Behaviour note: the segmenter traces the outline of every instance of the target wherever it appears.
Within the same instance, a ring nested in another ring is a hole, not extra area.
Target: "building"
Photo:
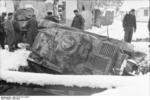
[[[149,0],[139,0],[133,1],[135,0],[131,1],[125,0],[120,10],[121,10],[122,14],[122,20],[124,16],[124,15],[130,11],[131,9],[135,9],[136,13],[136,17],[137,21],[143,22],[147,22],[149,18],[150,14],[150,12],[149,8],[150,10],[149,5]]]
[[[0,14],[4,12],[9,13],[10,12],[14,12],[14,5],[12,0],[0,0]]]
[[[38,20],[44,17],[45,17],[46,13],[45,5],[44,0],[21,0],[19,4],[19,8],[33,8],[34,10],[34,12]]]
[[[141,7],[143,8],[139,8],[136,12],[136,17],[137,21],[142,22],[148,22],[150,14],[150,12],[149,7]]]
[[[66,20],[67,25],[71,25],[72,20],[74,16],[73,10],[78,9],[82,16],[84,17],[85,21],[85,29],[91,28],[94,25],[98,27],[100,27],[102,24],[102,19],[103,21],[102,17],[105,17],[105,12],[110,11],[109,9],[111,8],[112,10],[112,7],[115,11],[116,8],[112,5],[110,5],[106,7],[101,5],[103,1],[99,0],[66,0],[66,16],[67,22]]]

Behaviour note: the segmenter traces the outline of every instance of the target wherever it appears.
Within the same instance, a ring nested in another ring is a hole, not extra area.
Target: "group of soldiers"
[[[20,26],[19,22],[15,17],[14,13],[8,13],[8,16],[6,13],[2,13],[2,15],[0,17],[0,44],[3,50],[4,48],[5,50],[5,44],[8,44],[9,51],[11,52],[19,48],[18,45],[18,43],[24,42],[23,39],[25,36],[26,40],[25,42],[29,44],[29,48],[31,47],[36,36],[38,32],[38,24],[36,18],[36,16],[34,15],[30,16],[30,18],[28,18],[28,20],[25,26],[23,27]],[[24,34],[25,32],[22,30],[25,29],[26,31],[26,34]]]
[[[5,49],[5,44],[7,44],[10,52],[11,52],[19,48],[17,43],[26,42],[28,45],[29,50],[31,48],[35,38],[38,32],[38,23],[36,19],[36,17],[37,16],[33,15],[29,17],[27,22],[25,26],[23,27],[21,27],[20,23],[19,25],[19,21],[15,18],[15,13],[8,13],[8,16],[6,13],[2,13],[2,15],[0,17],[0,44],[2,49]],[[78,10],[74,10],[75,16],[72,23],[71,27],[76,27],[74,28],[82,29],[83,31],[84,27],[84,22],[85,22],[83,17],[79,14]],[[53,13],[51,12],[47,12],[47,16],[43,19],[47,20],[57,23],[59,23],[59,18],[58,20],[57,16],[53,16]],[[24,40],[26,41],[23,41]]]

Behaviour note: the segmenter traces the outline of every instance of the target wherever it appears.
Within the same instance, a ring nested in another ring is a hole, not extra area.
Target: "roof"
[[[125,1],[124,1],[123,5],[122,5],[120,10],[123,11],[130,11],[131,9],[135,9],[136,10],[140,8],[147,7],[149,7],[149,2],[150,4],[149,0],[134,0],[136,1],[132,0],[132,1],[127,0]]]

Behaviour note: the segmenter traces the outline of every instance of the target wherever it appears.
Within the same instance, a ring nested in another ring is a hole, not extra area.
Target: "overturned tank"
[[[121,71],[121,67],[124,60],[128,58],[128,54],[129,54],[134,51],[133,50],[130,45],[124,42],[95,34],[68,27],[55,23],[48,21],[42,20],[39,25],[40,28],[39,33],[36,38],[33,44],[32,49],[32,53],[29,55],[28,59],[30,66],[31,66],[38,70],[38,72],[51,73],[52,71],[57,73],[58,74],[90,75],[96,74],[101,75],[119,75]]]

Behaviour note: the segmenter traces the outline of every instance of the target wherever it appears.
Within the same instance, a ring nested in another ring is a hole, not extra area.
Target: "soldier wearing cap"
[[[124,37],[124,41],[129,42],[127,43],[131,43],[132,39],[133,32],[136,32],[136,23],[135,10],[133,9],[128,13],[130,14],[126,14],[123,20],[123,26],[125,33]]]
[[[72,22],[71,27],[74,27],[79,29],[84,30],[84,25],[85,21],[83,17],[80,15],[78,10],[74,10],[75,17],[74,18]]]

